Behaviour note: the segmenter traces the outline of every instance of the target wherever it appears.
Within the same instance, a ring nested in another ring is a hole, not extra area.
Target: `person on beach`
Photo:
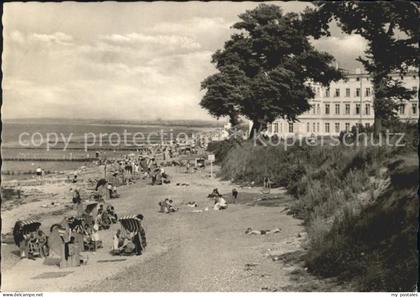
[[[78,172],[76,171],[73,176],[72,183],[77,183],[78,179]]]
[[[155,179],[154,184],[161,185],[162,185],[162,176],[160,168],[158,167],[155,171]]]
[[[95,249],[96,251],[96,249],[101,247],[102,243],[100,239],[99,232],[99,226],[98,224],[94,224],[93,229],[92,227],[91,239],[94,245]]]
[[[41,167],[37,167],[36,170],[36,174],[38,181],[41,181],[42,179],[42,173],[43,171]]]
[[[139,175],[140,171],[140,167],[138,163],[136,162],[135,161],[133,166],[134,170],[134,175],[137,177]]]
[[[227,203],[225,199],[221,196],[217,197],[216,196],[215,201],[214,210],[222,210],[227,209],[228,204]]]
[[[127,237],[122,234],[121,229],[118,229],[116,233],[113,238],[113,246],[112,253],[116,255],[120,255],[124,250],[128,243],[128,241]]]
[[[234,203],[236,203],[237,198],[238,196],[238,192],[236,188],[233,188],[232,193],[232,195]]]
[[[172,200],[171,200],[167,198],[164,200],[159,202],[160,210],[159,212],[166,213],[174,212],[178,210],[174,205]]]
[[[37,242],[40,256],[43,258],[46,258],[49,254],[48,242],[48,238],[46,234],[41,230],[38,230],[36,237],[37,237]]]
[[[80,193],[78,189],[74,189],[73,191],[72,200],[73,203],[76,207],[82,203],[81,198]]]
[[[113,206],[112,205],[108,205],[106,211],[107,212],[112,224],[113,224],[117,223],[118,219],[118,215],[117,215]]]
[[[212,193],[208,195],[208,198],[214,198],[223,196],[219,193],[219,192],[217,188],[213,189]]]
[[[18,220],[15,224],[13,231],[13,235],[15,243],[19,248],[20,252],[20,258],[26,258],[28,253],[28,246],[27,241],[28,237],[24,234],[23,229],[23,224],[21,220]]]
[[[107,189],[109,193],[109,198],[114,198],[112,197],[113,193],[113,187],[111,183],[108,183],[107,188]]]
[[[253,230],[253,229],[249,227],[245,232],[245,234],[254,235],[261,235],[272,234],[281,232],[281,230],[280,228],[276,228],[271,230]]]
[[[160,201],[158,204],[160,208],[159,212],[163,213],[167,213],[169,212],[167,207],[166,198],[164,201]]]
[[[141,156],[140,162],[140,166],[143,172],[146,172],[148,168],[148,166],[146,158],[142,157]]]
[[[174,204],[173,200],[169,199],[167,199],[167,207],[169,212],[175,212],[179,209],[175,207]]]
[[[268,194],[271,190],[271,185],[272,183],[269,177],[267,175],[264,179],[263,186],[266,192],[267,190]]]

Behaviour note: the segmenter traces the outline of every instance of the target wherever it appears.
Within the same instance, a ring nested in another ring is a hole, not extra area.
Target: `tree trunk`
[[[250,132],[249,139],[251,139],[255,136],[256,136],[267,127],[267,123],[256,120],[253,120],[253,125]]]
[[[249,139],[252,139],[257,132],[260,126],[259,122],[257,121],[253,121],[253,122],[249,136]]]
[[[379,136],[377,135],[381,134],[382,130],[382,118],[378,117],[375,114],[374,125],[374,132],[375,136]]]
[[[231,129],[232,128],[238,125],[239,123],[239,116],[237,112],[232,112],[229,116],[229,121],[231,125]]]

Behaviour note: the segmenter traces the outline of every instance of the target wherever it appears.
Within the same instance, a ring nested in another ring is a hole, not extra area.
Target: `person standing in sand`
[[[36,174],[38,181],[41,181],[42,179],[43,172],[42,168],[38,166],[36,170]]]
[[[232,192],[233,202],[236,203],[238,195],[238,192],[236,188],[233,188]]]

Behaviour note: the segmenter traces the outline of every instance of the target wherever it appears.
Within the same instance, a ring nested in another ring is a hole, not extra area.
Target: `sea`
[[[1,149],[2,165],[1,169],[2,179],[17,178],[33,175],[38,166],[50,172],[76,169],[91,162],[98,151],[102,156],[113,157],[138,151],[144,146],[151,144],[157,144],[178,138],[187,139],[195,135],[216,129],[214,125],[174,125],[166,123],[165,125],[153,124],[131,124],[109,123],[58,121],[8,121],[2,123],[2,142]]]

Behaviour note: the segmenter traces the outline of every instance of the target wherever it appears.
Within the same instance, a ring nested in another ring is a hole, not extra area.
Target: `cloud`
[[[190,18],[183,19],[178,22],[161,22],[156,24],[150,28],[149,32],[157,34],[179,34],[179,32],[186,36],[199,40],[202,49],[207,49],[214,50],[221,47],[226,39],[227,40],[232,32],[230,28],[233,24],[235,22],[231,20],[229,21],[219,17],[192,17]]]
[[[195,36],[200,35],[203,33],[210,33],[214,31],[224,30],[229,30],[230,26],[235,22],[231,21],[229,22],[224,19],[220,17],[209,18],[203,17],[193,17],[191,18],[185,19],[175,23],[173,22],[161,22],[153,26],[150,30],[151,32],[162,33],[172,33],[181,32],[188,36]]]
[[[73,43],[73,38],[72,36],[62,32],[56,32],[52,34],[44,34],[34,33],[29,36],[29,40],[33,41],[37,41],[44,42],[50,44],[68,45],[72,45]]]
[[[231,25],[238,20],[237,15],[245,10],[258,4],[232,3],[220,4],[216,2],[185,4],[162,4],[160,8],[140,4],[115,12],[123,6],[104,3],[97,4],[97,9],[87,8],[83,5],[75,4],[73,8],[55,8],[48,13],[48,18],[43,18],[45,9],[26,14],[29,18],[18,18],[29,4],[6,13],[8,17],[4,25],[3,80],[3,114],[6,118],[26,116],[63,116],[68,117],[150,119],[161,117],[176,119],[182,118],[209,119],[207,112],[199,107],[199,101],[203,95],[200,91],[200,82],[216,71],[210,60],[215,50],[221,48],[232,33]],[[338,36],[312,42],[320,49],[332,53],[339,61],[340,65],[354,63],[354,58],[363,51],[364,41],[356,36]],[[294,6],[293,2],[281,3],[282,6]]]
[[[346,35],[342,37],[337,37],[333,36],[312,41],[314,45],[320,48],[332,50],[339,52],[342,52],[348,54],[361,53],[366,49],[367,45],[367,41],[361,36],[357,34],[350,35]]]
[[[167,47],[171,48],[194,49],[200,49],[200,44],[196,41],[191,38],[185,36],[175,35],[149,35],[141,33],[130,33],[125,35],[117,34],[108,35],[100,37],[100,40],[113,44],[120,45],[128,45],[145,46],[150,45]]]
[[[354,70],[355,66],[360,67],[361,65],[359,62],[355,61],[356,57],[363,56],[368,45],[366,40],[361,36],[357,34],[334,36],[323,38],[316,40],[311,40],[311,43],[319,50],[326,51],[334,56],[341,67],[350,70]]]

